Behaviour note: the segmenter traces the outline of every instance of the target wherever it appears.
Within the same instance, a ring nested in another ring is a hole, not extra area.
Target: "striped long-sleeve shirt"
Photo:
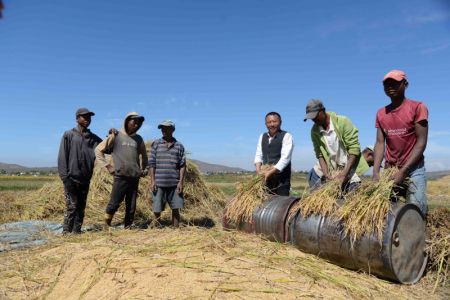
[[[177,186],[180,178],[180,168],[184,167],[186,162],[184,146],[175,139],[173,143],[167,143],[163,138],[153,141],[149,163],[149,167],[155,169],[155,179],[157,186],[164,187],[172,187]]]

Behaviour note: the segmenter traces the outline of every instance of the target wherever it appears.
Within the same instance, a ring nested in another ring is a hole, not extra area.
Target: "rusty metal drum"
[[[237,230],[242,231],[248,233],[255,233],[255,224],[253,220],[251,221],[243,221],[236,224],[226,217],[226,208],[225,208],[222,219],[222,225],[223,229],[228,230]]]
[[[253,218],[255,226],[255,230],[257,234],[260,234],[269,240],[280,242],[285,242],[289,241],[289,231],[287,219],[289,211],[295,202],[296,203],[300,198],[285,196],[273,196],[272,198],[255,208],[253,214]]]
[[[382,244],[378,241],[375,235],[366,235],[352,245],[349,239],[343,236],[341,223],[319,216],[314,215],[304,219],[299,212],[291,221],[289,231],[291,243],[299,249],[305,252],[315,254],[336,264],[350,269],[363,270],[380,277],[406,284],[416,283],[422,276],[427,262],[427,256],[425,250],[426,229],[424,217],[416,205],[395,203],[392,210],[388,215],[385,221],[385,227]]]

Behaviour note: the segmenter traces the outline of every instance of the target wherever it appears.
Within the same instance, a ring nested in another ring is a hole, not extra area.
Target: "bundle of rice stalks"
[[[260,174],[252,177],[249,181],[242,183],[238,183],[237,188],[236,195],[231,202],[227,205],[225,213],[225,217],[229,219],[231,223],[238,224],[242,222],[252,222],[252,215],[255,208],[259,205],[268,200],[271,195],[269,190],[266,185],[264,174]]]
[[[440,285],[444,286],[449,284],[448,275],[449,270],[450,244],[450,210],[446,208],[441,208],[430,212],[427,217],[427,233],[429,238],[427,241],[428,262],[427,269],[436,272],[436,278],[434,290]]]
[[[341,186],[338,180],[331,180],[321,186],[310,194],[304,197],[293,206],[289,213],[288,218],[289,220],[294,217],[299,210],[302,217],[305,218],[313,214],[322,216],[326,217],[331,215],[337,208],[337,204],[336,200],[341,196]]]
[[[342,222],[343,226],[344,235],[349,237],[352,243],[356,240],[361,238],[365,234],[375,234],[380,242],[382,242],[386,216],[390,211],[392,206],[391,199],[394,183],[391,177],[398,169],[391,168],[386,170],[382,173],[378,182],[374,182],[371,180],[364,181],[356,190],[350,193],[345,197],[345,201],[341,208],[336,213],[336,218]]]

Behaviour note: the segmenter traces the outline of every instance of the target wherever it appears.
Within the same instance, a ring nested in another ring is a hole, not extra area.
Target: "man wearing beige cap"
[[[407,201],[416,204],[425,216],[427,212],[426,179],[424,161],[424,152],[427,144],[428,128],[428,110],[424,103],[412,100],[405,97],[405,91],[409,84],[405,72],[400,70],[392,70],[385,75],[383,81],[384,91],[391,101],[388,105],[378,110],[376,117],[376,124],[377,132],[375,148],[374,170],[373,175],[374,180],[379,180],[380,169],[383,157],[385,161],[385,168],[395,167],[399,169],[394,176],[394,182],[399,187],[403,187]]]
[[[310,173],[310,182],[312,175],[320,179],[318,185],[328,180],[332,179],[331,171],[337,171],[338,173],[335,178],[339,179],[343,191],[354,189],[361,180],[358,175],[367,171],[368,166],[361,154],[358,134],[358,130],[347,117],[331,112],[327,112],[322,102],[317,99],[313,99],[306,105],[306,113],[304,121],[311,119],[314,123],[311,132],[311,137],[313,144],[315,153],[319,163]]]
[[[110,227],[114,215],[120,207],[121,203],[125,200],[125,207],[124,228],[132,228],[136,207],[136,202],[138,194],[139,178],[147,175],[148,171],[147,165],[148,163],[147,151],[143,139],[137,132],[141,127],[145,119],[144,117],[135,112],[130,112],[126,116],[123,122],[123,126],[119,132],[112,129],[107,139],[106,139],[96,147],[95,152],[99,164],[107,170],[114,178],[110,199],[105,210],[105,223]],[[112,154],[113,165],[106,159],[105,154]]]
[[[175,128],[175,123],[170,120],[165,120],[158,125],[158,129],[162,131],[162,138],[158,139],[153,142],[149,162],[150,170],[150,174],[152,181],[151,190],[153,193],[152,206],[158,227],[161,217],[161,213],[165,208],[167,202],[172,210],[172,225],[179,228],[180,218],[180,210],[184,205],[183,191],[184,179],[186,168],[186,159],[184,146],[173,135]]]

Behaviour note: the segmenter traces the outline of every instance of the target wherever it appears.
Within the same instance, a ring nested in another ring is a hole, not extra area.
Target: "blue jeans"
[[[427,201],[427,181],[425,171],[424,163],[423,161],[417,165],[415,169],[412,170],[409,174],[409,181],[406,199],[408,203],[413,203],[419,207],[424,216],[426,216],[428,208]]]
[[[308,181],[310,190],[314,190],[316,188],[321,185],[321,179],[315,171],[313,167],[309,172],[308,175]]]
[[[313,191],[318,188],[322,185],[322,183],[321,179],[315,171],[313,167],[309,172],[308,175],[308,182],[310,190],[311,191]],[[351,183],[347,183],[343,190],[344,194],[354,190],[355,189],[360,185],[360,182],[353,182]]]

